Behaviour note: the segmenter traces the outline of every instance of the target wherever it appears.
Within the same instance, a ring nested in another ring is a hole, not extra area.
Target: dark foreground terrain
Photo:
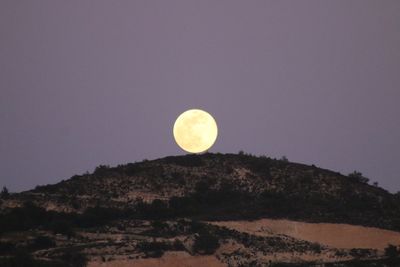
[[[400,266],[399,256],[400,234],[400,196],[368,184],[368,179],[356,172],[348,176],[316,167],[280,160],[243,154],[206,154],[200,155],[187,155],[116,166],[98,166],[92,174],[76,175],[55,185],[38,186],[33,190],[14,194],[2,193],[0,203],[0,266],[275,266]]]

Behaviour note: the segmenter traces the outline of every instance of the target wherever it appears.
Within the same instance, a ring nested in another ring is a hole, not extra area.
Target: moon
[[[191,109],[182,113],[176,120],[174,124],[173,131],[174,138],[179,147],[188,152],[193,153],[200,153],[205,151],[209,149],[215,142],[217,138],[218,133],[218,129],[217,124],[215,120],[208,112],[198,109]]]

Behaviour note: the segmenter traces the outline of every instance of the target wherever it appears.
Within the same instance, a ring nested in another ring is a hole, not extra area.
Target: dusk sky
[[[284,155],[290,160],[346,173],[357,170],[391,192],[400,191],[400,0],[275,1],[192,1],[188,0],[172,1],[107,1],[1,0],[0,8],[0,186],[6,185],[11,191],[27,190],[39,185],[54,183],[94,169],[99,164],[113,165],[186,153],[175,144],[172,133],[173,123],[179,114],[189,108],[201,108],[211,113],[219,125],[219,137],[209,152],[236,153],[240,150],[253,154],[279,158]]]

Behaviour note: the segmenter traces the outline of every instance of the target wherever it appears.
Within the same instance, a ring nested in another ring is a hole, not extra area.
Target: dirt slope
[[[221,262],[214,256],[192,256],[185,252],[169,252],[158,258],[153,258],[134,260],[118,260],[110,262],[105,262],[93,261],[89,263],[88,267],[129,267],[133,266],[138,267],[179,267],[224,267],[228,266]]]
[[[377,228],[350,225],[346,224],[316,223],[309,223],[285,220],[262,219],[254,221],[230,221],[212,222],[213,225],[224,226],[242,232],[246,232],[250,234],[262,236],[268,236],[276,234],[284,234],[299,239],[322,244],[337,248],[351,249],[352,248],[368,248],[382,250],[389,244],[400,245],[400,232],[385,230]]]

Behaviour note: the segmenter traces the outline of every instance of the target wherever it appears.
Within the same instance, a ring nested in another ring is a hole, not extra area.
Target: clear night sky
[[[275,157],[287,156],[289,160],[318,166],[346,173],[357,170],[392,192],[400,191],[400,0],[276,1],[191,1],[187,0],[175,1],[106,1],[0,0],[0,186],[5,185],[12,191],[27,190],[38,184],[54,183],[92,169],[99,164],[117,164],[183,154],[172,138],[172,128],[175,118],[187,108],[202,108],[213,114],[219,124],[219,137],[211,152],[237,152],[241,150],[254,154]]]

